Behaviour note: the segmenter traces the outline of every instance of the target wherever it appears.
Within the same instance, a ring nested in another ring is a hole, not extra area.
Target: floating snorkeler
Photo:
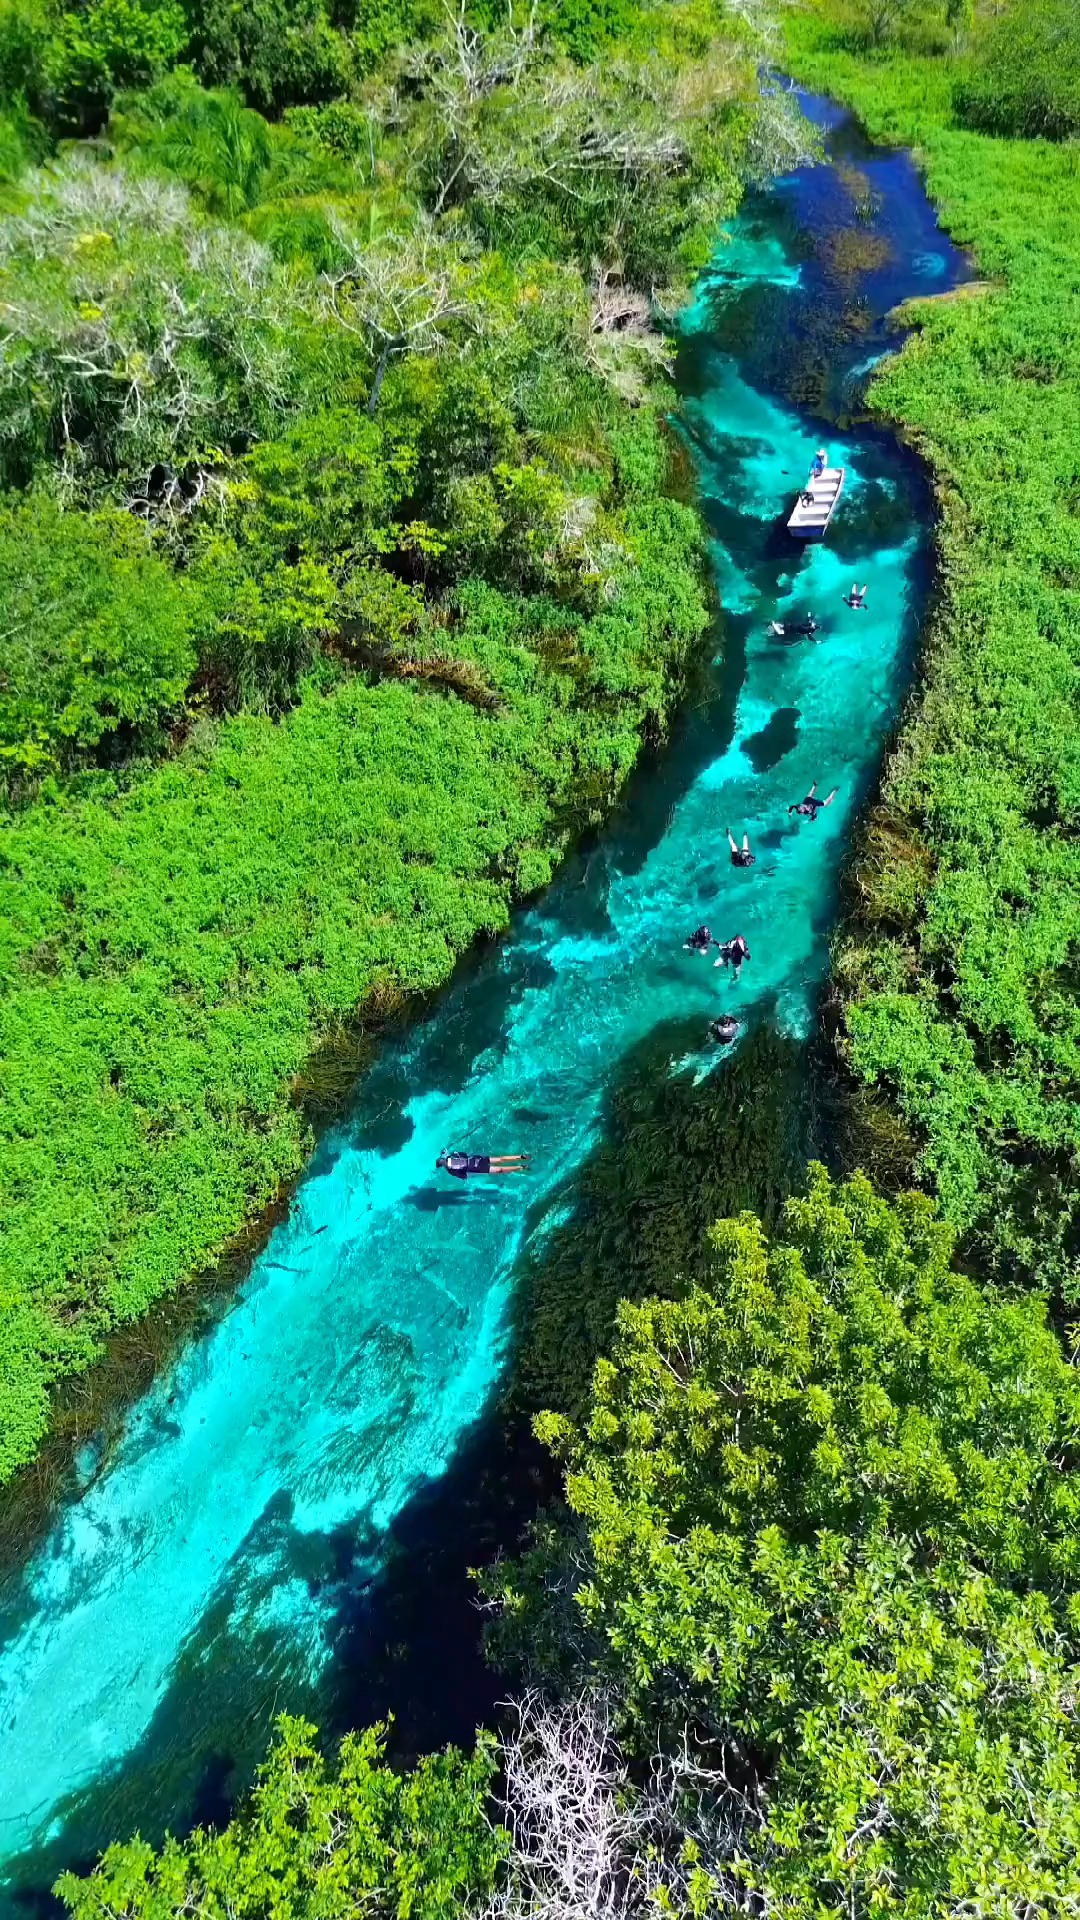
[[[812,611],[808,611],[804,621],[785,622],[773,620],[770,624],[769,631],[772,636],[789,640],[801,638],[814,638],[819,630],[819,625]]]
[[[702,925],[695,930],[684,944],[684,950],[707,955],[713,945],[718,945],[708,926]]]
[[[741,1029],[741,1025],[737,1018],[730,1014],[723,1014],[711,1023],[709,1029],[709,1037],[722,1045],[730,1045],[737,1037]]]
[[[748,868],[756,863],[756,856],[750,849],[748,835],[744,834],[741,849],[730,829],[726,829],[731,851],[731,862],[733,866],[740,868]]]
[[[436,1160],[436,1168],[444,1170],[454,1177],[465,1180],[474,1175],[498,1175],[527,1171],[532,1155],[520,1153],[501,1155],[471,1154],[454,1150],[445,1150]]]
[[[751,960],[751,952],[742,934],[727,942],[717,942],[718,956],[714,966],[732,966],[735,978],[737,981],[743,962]]]
[[[819,811],[832,804],[839,790],[836,786],[824,800],[816,795],[817,782],[815,781],[803,801],[789,805],[788,815],[794,814],[816,820]]]
[[[866,610],[866,598],[868,591],[868,582],[861,587],[853,583],[850,594],[844,597],[845,604],[852,610]]]

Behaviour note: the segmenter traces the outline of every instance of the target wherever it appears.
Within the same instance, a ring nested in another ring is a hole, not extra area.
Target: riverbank
[[[1041,1285],[1073,1304],[1080,1237],[1080,1015],[1075,956],[1080,935],[1080,820],[1075,663],[1080,647],[1080,584],[1075,451],[1080,439],[1080,199],[1075,146],[987,137],[963,126],[953,100],[961,65],[945,40],[931,53],[924,34],[870,51],[858,46],[850,7],[813,0],[784,13],[788,66],[807,85],[828,85],[881,140],[913,145],[944,224],[992,284],[974,298],[909,307],[919,331],[871,385],[870,404],[882,418],[899,421],[935,471],[941,508],[942,597],[927,639],[922,680],[856,855],[853,910],[835,943],[844,1058],[879,1110],[883,1152],[874,1165],[872,1122],[865,1133],[870,1170],[892,1180],[903,1163],[939,1196],[975,1264],[987,1275]]]

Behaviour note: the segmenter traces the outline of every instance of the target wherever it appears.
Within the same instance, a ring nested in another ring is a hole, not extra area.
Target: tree
[[[0,390],[6,421],[2,462],[8,481],[24,482],[42,465],[58,462],[70,480],[144,474],[156,462],[182,460],[207,448],[244,444],[279,421],[300,398],[308,337],[318,331],[325,361],[317,378],[327,380],[335,351],[350,344],[339,328],[331,339],[314,290],[276,265],[268,251],[240,231],[208,224],[195,214],[183,186],[71,158],[33,179],[24,210],[0,224]]]
[[[315,1729],[303,1720],[284,1716],[249,1810],[219,1833],[198,1829],[184,1842],[169,1838],[158,1853],[139,1838],[111,1847],[89,1877],[67,1873],[56,1888],[75,1920],[156,1920],[196,1912],[206,1920],[260,1920],[271,1911],[278,1920],[325,1920],[328,1915],[360,1913],[383,1920],[451,1920],[467,1898],[479,1899],[491,1888],[507,1841],[487,1817],[487,1793],[494,1767],[492,1744],[482,1742],[468,1759],[453,1749],[423,1759],[411,1774],[398,1774],[385,1763],[385,1725],[345,1738],[333,1771],[314,1744]]]
[[[177,78],[136,98],[110,121],[110,137],[124,147],[135,147],[150,167],[159,167],[176,175],[197,192],[209,212],[231,219],[255,206],[274,151],[269,127],[262,115],[244,106],[238,96],[228,91],[205,91],[190,79]]]
[[[4,607],[0,681],[0,779],[15,780],[72,764],[116,737],[151,745],[166,719],[180,711],[196,662],[198,599],[148,547],[144,531],[129,517],[119,513],[62,513],[49,500],[15,500],[0,509],[0,593]]]
[[[952,1236],[917,1197],[887,1206],[861,1177],[838,1189],[817,1168],[805,1199],[789,1203],[781,1242],[770,1249],[751,1215],[714,1228],[712,1279],[681,1299],[622,1308],[614,1356],[597,1367],[591,1415],[583,1429],[547,1414],[539,1431],[565,1457],[568,1521],[548,1531],[520,1568],[498,1571],[491,1585],[504,1611],[494,1642],[531,1666],[613,1689],[637,1750],[676,1752],[689,1737],[741,1833],[736,1866],[747,1896],[787,1915],[896,1910],[934,1920],[965,1910],[1003,1916],[1065,1912],[1080,1896],[1080,1777],[1076,1722],[1080,1482],[1073,1465],[1080,1426],[1080,1386],[1040,1303],[987,1293],[951,1268]]]
[[[96,134],[106,117],[113,96],[119,89],[150,85],[173,65],[187,44],[188,28],[183,8],[172,0],[94,0],[94,4],[64,12],[45,44],[42,65],[42,105],[50,124],[63,134]]]
[[[438,238],[431,227],[423,222],[408,234],[366,243],[337,215],[331,223],[346,264],[326,281],[330,306],[340,324],[363,339],[375,363],[367,410],[374,417],[391,360],[407,354],[432,355],[446,350],[456,326],[475,314],[467,298],[468,277],[460,252]]]
[[[880,46],[890,38],[903,19],[912,10],[913,0],[863,0],[863,8],[869,39],[874,46]]]

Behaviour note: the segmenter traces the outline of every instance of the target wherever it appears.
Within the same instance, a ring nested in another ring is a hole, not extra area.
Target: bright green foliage
[[[121,107],[111,116],[110,135],[123,150],[136,150],[150,170],[174,173],[193,189],[211,214],[232,218],[255,206],[261,198],[274,153],[274,139],[270,127],[261,114],[246,108],[234,93],[205,91],[185,75],[173,77]]]
[[[993,289],[913,307],[918,333],[873,385],[872,404],[907,425],[939,475],[943,595],[927,645],[923,690],[892,760],[861,864],[859,913],[840,938],[837,959],[847,1011],[847,1055],[860,1078],[895,1091],[923,1175],[934,1183],[950,1216],[968,1231],[984,1272],[1033,1278],[1075,1297],[1080,1225],[1076,1170],[1080,1138],[1080,1018],[1075,957],[1080,936],[1080,794],[1075,675],[1080,649],[1080,522],[1077,517],[1077,448],[1080,444],[1080,321],[1075,267],[1080,254],[1080,183],[1075,150],[1045,143],[999,141],[956,129],[952,120],[953,61],[894,52],[874,62],[840,50],[831,27],[831,0],[789,16],[791,59],[804,76],[852,101],[878,136],[918,141],[933,194],[956,239],[970,244]]]
[[[952,1236],[921,1197],[886,1205],[861,1176],[837,1188],[815,1168],[806,1199],[790,1202],[773,1248],[750,1214],[714,1228],[712,1276],[684,1298],[621,1308],[613,1356],[597,1365],[591,1413],[582,1431],[549,1414],[538,1429],[564,1455],[571,1528],[493,1579],[508,1611],[500,1635],[529,1663],[567,1660],[582,1644],[592,1680],[613,1687],[644,1753],[692,1728],[702,1759],[726,1749],[728,1779],[761,1792],[755,1808],[731,1798],[737,1857],[725,1863],[774,1911],[795,1917],[883,1911],[929,1920],[969,1910],[987,1915],[1066,1914],[1080,1896],[1080,1769],[1074,1708],[1080,1608],[1080,1483],[1075,1472],[1080,1386],[1040,1303],[999,1298],[950,1269]]]
[[[96,0],[92,4],[63,12],[44,46],[41,69],[42,103],[50,123],[63,135],[96,133],[106,117],[113,97],[120,88],[150,85],[173,65],[185,48],[189,35],[184,9],[172,0]]]
[[[486,1804],[494,1763],[490,1745],[481,1744],[469,1759],[454,1750],[424,1758],[410,1775],[397,1774],[384,1760],[385,1729],[378,1726],[346,1738],[332,1770],[314,1745],[314,1727],[285,1715],[248,1811],[221,1832],[198,1830],[182,1843],[169,1838],[159,1853],[140,1839],[112,1846],[90,1877],[65,1874],[57,1888],[74,1920],[168,1920],[195,1912],[205,1920],[325,1920],[360,1912],[377,1920],[447,1920],[490,1891],[506,1848],[506,1835],[488,1822]]]
[[[1066,139],[1080,134],[1080,16],[1072,0],[1016,0],[991,27],[968,74],[958,84],[956,96],[958,114],[966,125],[996,135]]]
[[[163,721],[182,708],[197,656],[192,626],[197,600],[147,547],[146,535],[128,515],[61,513],[49,501],[33,499],[0,507],[0,596],[5,624],[0,682],[0,762],[8,776],[62,766],[114,735],[152,743]]]

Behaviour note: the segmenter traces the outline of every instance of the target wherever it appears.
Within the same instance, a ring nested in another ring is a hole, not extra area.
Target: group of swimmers
[[[716,940],[707,924],[694,931],[684,945],[686,950],[703,955],[717,949],[716,966],[730,967],[737,982],[743,964],[752,958],[747,942],[741,934],[728,941]],[[816,780],[801,801],[789,805],[787,814],[815,821],[822,810],[833,803],[840,789],[834,787],[825,798],[818,795]],[[770,632],[776,637],[816,637],[819,625],[811,610],[801,622],[770,622]],[[710,1024],[710,1037],[725,1045],[730,1045],[740,1032],[740,1023],[734,1015],[726,1012]],[[751,850],[748,835],[744,833],[741,845],[728,827],[727,834],[732,865],[746,869],[755,863],[756,856]],[[868,583],[860,586],[855,582],[843,602],[852,610],[866,610]],[[827,465],[827,452],[821,448],[815,456],[812,472],[818,478]]]
[[[497,1175],[527,1171],[531,1157],[528,1153],[491,1156],[446,1150],[436,1160],[436,1167],[464,1181],[474,1174]],[[743,964],[752,958],[749,947],[742,933],[727,941],[717,940],[707,925],[700,925],[684,943],[685,950],[706,956],[716,947],[715,967],[730,968],[737,983]],[[816,780],[802,800],[788,806],[788,814],[815,821],[819,813],[836,799],[839,789],[835,786],[825,798],[818,797]],[[811,610],[803,622],[770,622],[770,632],[777,637],[815,637],[819,626]],[[741,1030],[738,1018],[730,1013],[723,1013],[710,1023],[709,1037],[726,1046],[732,1044]],[[743,870],[757,863],[746,832],[740,844],[728,827],[727,834],[732,865]],[[849,595],[844,595],[844,603],[852,610],[865,610],[868,585],[853,584]],[[821,448],[813,460],[812,477],[819,477],[827,464],[827,451]]]
[[[808,610],[803,620],[770,621],[769,633],[774,637],[786,640],[805,638],[815,639],[819,632],[819,624],[812,610]],[[849,593],[843,596],[844,604],[854,611],[866,610],[868,589],[868,583],[860,587],[857,583],[853,583]]]

